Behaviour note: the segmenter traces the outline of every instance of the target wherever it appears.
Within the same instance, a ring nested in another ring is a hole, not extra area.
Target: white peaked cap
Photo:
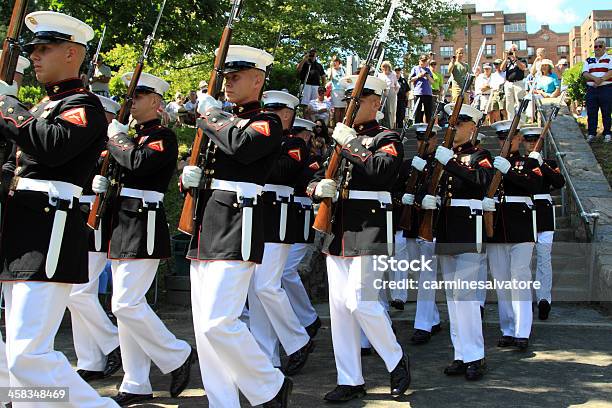
[[[157,93],[161,96],[168,90],[170,85],[166,81],[151,74],[145,73],[141,73],[136,89],[137,91],[141,91]],[[121,77],[123,81],[128,87],[132,79],[133,72],[128,72]]]

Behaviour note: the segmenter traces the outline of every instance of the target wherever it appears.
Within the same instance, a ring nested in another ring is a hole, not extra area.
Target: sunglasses
[[[429,64],[432,66],[436,66],[438,64],[434,63]]]
[[[603,48],[604,48],[604,45],[594,45],[594,49]]]

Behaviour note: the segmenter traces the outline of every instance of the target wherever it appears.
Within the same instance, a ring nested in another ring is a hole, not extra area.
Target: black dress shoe
[[[284,381],[281,388],[275,397],[271,400],[267,402],[262,405],[263,408],[284,408],[288,407],[289,401],[289,397],[292,391],[293,383],[291,379],[287,377],[285,377]]]
[[[528,347],[528,343],[529,339],[527,338],[515,338],[514,341],[514,345],[521,351],[525,351]]]
[[[93,371],[81,369],[80,368],[77,372],[77,373],[84,381],[88,382],[97,380],[105,378],[104,377],[104,373],[101,371]]]
[[[449,376],[461,375],[465,374],[467,366],[462,360],[455,360],[447,366],[444,370],[444,374],[448,375]]]
[[[188,357],[184,363],[179,367],[171,372],[172,380],[171,378],[170,393],[173,398],[177,398],[188,385],[190,380],[190,374],[192,363],[196,360],[196,355],[193,347]]]
[[[431,331],[431,335],[435,335],[436,334],[442,330],[441,327],[441,323],[439,323],[437,324],[432,326]]]
[[[390,394],[393,396],[398,396],[404,394],[408,388],[411,382],[410,367],[409,359],[407,355],[404,355],[397,365],[390,374]]]
[[[388,304],[394,308],[398,310],[404,310],[404,302],[400,300],[394,299]]]
[[[363,385],[352,386],[348,385],[338,385],[335,389],[331,391],[324,396],[324,400],[331,402],[346,402],[357,398],[361,398],[367,394]]]
[[[547,300],[543,299],[539,301],[538,306],[538,316],[539,320],[546,320],[548,319],[551,308],[550,304]]]
[[[509,347],[514,345],[514,341],[515,341],[514,337],[510,336],[502,336],[498,341],[497,347]]]
[[[115,402],[122,407],[129,406],[129,405],[153,399],[153,394],[136,394],[120,392],[116,396],[112,397]]]
[[[112,376],[115,373],[122,367],[122,363],[120,347],[115,348],[107,357],[106,365],[103,372],[104,378]]]
[[[285,375],[290,376],[297,374],[304,366],[306,364],[309,354],[314,350],[314,344],[312,340],[309,340],[307,344],[297,351],[291,354],[288,358],[288,360],[284,370],[283,371]]]
[[[486,364],[483,358],[482,360],[473,361],[473,362],[466,363],[465,378],[470,381],[475,381],[479,380],[483,377],[486,370]]]
[[[414,344],[424,344],[430,341],[431,337],[431,333],[424,330],[418,329],[416,329],[413,335],[410,340]]]
[[[312,339],[315,337],[322,324],[320,319],[318,316],[315,321],[311,324],[309,326],[305,327],[305,329],[307,333],[310,337]]]
[[[361,350],[361,356],[371,356],[373,353],[372,347],[362,347]]]

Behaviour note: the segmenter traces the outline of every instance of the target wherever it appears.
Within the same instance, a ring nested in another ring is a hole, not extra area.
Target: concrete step
[[[575,230],[572,228],[567,227],[569,228],[559,228],[555,231],[554,240],[557,242],[574,242],[576,241],[575,234]]]
[[[570,217],[566,216],[557,216],[556,219],[556,224],[557,228],[569,228],[570,226]]]

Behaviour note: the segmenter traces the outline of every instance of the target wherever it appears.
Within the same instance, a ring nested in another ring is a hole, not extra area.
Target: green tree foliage
[[[582,74],[583,63],[578,63],[563,73],[563,84],[566,84],[568,87],[567,92],[567,96],[573,101],[580,103],[584,102],[586,93],[586,81]]]

